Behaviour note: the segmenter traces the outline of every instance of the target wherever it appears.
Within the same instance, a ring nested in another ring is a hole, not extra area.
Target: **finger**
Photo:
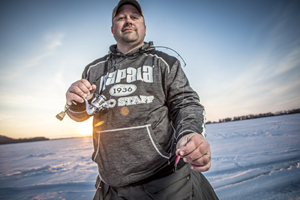
[[[67,104],[70,105],[72,105],[72,101],[74,101],[83,103],[85,101],[81,98],[84,98],[90,94],[90,89],[92,89],[92,87],[89,82],[85,79],[81,79],[81,80],[75,82],[71,85],[66,93]]]
[[[69,100],[67,97],[67,105],[70,106],[72,105],[72,100]]]
[[[176,149],[180,149],[187,144],[192,137],[198,133],[192,133],[187,135],[186,135],[181,138],[176,145]]]
[[[97,87],[96,86],[94,83],[91,87],[92,87],[91,91],[89,92],[94,93],[95,92]]]
[[[200,158],[205,154],[210,151],[210,147],[208,142],[205,141],[202,143],[191,152],[185,156],[184,157],[187,161],[188,162],[192,162],[199,159]]]
[[[91,94],[95,94],[93,93],[95,92],[97,88],[96,85],[92,84],[94,85],[91,85],[90,95]],[[92,96],[93,96],[94,95],[92,95]]]
[[[67,96],[67,103],[68,105],[72,105],[73,100],[74,101],[82,103],[84,102],[83,98],[77,94],[76,93],[68,92],[66,96]]]
[[[67,98],[67,103],[70,107],[72,104],[77,105],[77,104],[74,100],[68,101],[68,100]]]
[[[75,94],[80,97],[83,98],[85,98],[88,94],[90,92],[85,93],[82,85],[81,87],[79,83],[78,85],[71,86],[67,93],[67,95],[74,94]],[[87,91],[89,90],[84,90]],[[76,100],[75,98],[74,100]]]
[[[204,154],[200,157],[194,160],[193,160],[189,162],[193,165],[199,166],[203,166],[209,163],[211,160],[210,152],[208,152]]]
[[[93,89],[91,84],[88,80],[84,79],[81,79],[81,81],[90,92],[92,89]]]
[[[94,95],[94,93],[96,89],[96,85],[93,84],[91,87],[91,89],[85,98],[88,100],[92,99]]]
[[[85,98],[86,96],[90,94],[90,92],[92,89],[92,87],[88,81],[84,79],[82,79],[80,83],[78,83],[77,87],[86,95],[82,96]]]
[[[77,87],[81,89],[84,93],[89,93],[90,90],[92,90],[92,87],[90,83],[85,79],[81,79],[81,80],[74,82],[69,89],[72,91],[70,92],[74,92],[74,91]]]
[[[211,166],[211,162],[209,162],[209,163],[203,166],[193,165],[191,165],[191,169],[195,171],[202,172],[208,171],[209,170]]]
[[[176,155],[179,155],[180,153],[180,150],[186,145],[188,141],[187,142],[187,138],[183,138],[177,143],[176,147],[177,151],[176,149]],[[183,156],[184,154],[181,152],[181,153]]]
[[[81,80],[76,82],[72,84],[70,88],[69,87],[69,92],[74,93],[82,97],[82,98],[86,98],[89,94],[90,96],[90,89],[92,89],[92,87],[88,81],[84,79]]]
[[[196,135],[195,135],[189,140],[187,144],[180,149],[180,152],[179,152],[181,156],[185,156],[191,153],[192,152],[202,144],[205,140],[202,135],[198,134]],[[199,155],[194,155],[197,156],[199,157]],[[204,151],[203,153],[205,153]]]
[[[178,156],[179,154],[180,156],[180,150],[182,149],[177,149],[175,154]]]

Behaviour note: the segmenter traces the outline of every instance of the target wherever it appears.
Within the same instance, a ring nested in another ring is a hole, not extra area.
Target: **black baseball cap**
[[[134,6],[135,6],[142,16],[144,19],[144,15],[140,5],[137,0],[120,0],[116,7],[113,9],[112,16],[112,22],[113,20],[113,19],[116,15],[120,7],[124,5],[125,4],[130,4]]]

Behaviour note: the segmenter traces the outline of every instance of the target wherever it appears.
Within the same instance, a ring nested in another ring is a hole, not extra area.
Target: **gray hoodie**
[[[151,42],[125,55],[117,51],[115,44],[110,47],[110,54],[94,61],[85,68],[82,77],[97,85],[96,93],[100,93],[106,97],[109,103],[109,108],[94,115],[93,124],[93,133],[94,151],[92,158],[98,165],[100,177],[106,184],[117,187],[132,184],[147,179],[163,169],[174,165],[176,142],[184,135],[195,132],[205,136],[205,115],[204,107],[200,104],[198,95],[190,86],[186,76],[176,58],[156,50]],[[72,106],[67,113],[74,121],[83,121],[89,118],[85,111],[85,105],[80,103]]]

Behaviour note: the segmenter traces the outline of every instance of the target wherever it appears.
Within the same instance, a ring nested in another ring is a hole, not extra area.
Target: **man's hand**
[[[89,81],[85,79],[81,79],[81,80],[74,82],[69,88],[66,93],[67,104],[70,105],[72,105],[72,101],[76,101],[82,103],[84,102],[83,98],[85,98],[88,100],[90,100],[93,96],[93,94],[96,89],[96,85],[91,85]]]
[[[186,135],[179,140],[176,147],[177,148],[176,153],[176,155],[180,155],[180,156],[185,162],[190,163],[191,163],[191,169],[195,171],[202,172],[208,171],[210,169],[211,165],[211,155],[210,146],[209,144],[201,134],[193,133]]]

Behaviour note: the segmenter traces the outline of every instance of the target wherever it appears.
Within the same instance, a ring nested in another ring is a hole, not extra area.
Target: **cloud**
[[[297,67],[299,68],[300,66],[300,45],[296,45],[299,47],[294,49],[293,49],[289,52],[287,54],[278,65],[276,69],[275,67],[275,70],[271,70],[273,71],[272,75],[275,76],[277,76],[285,73],[292,70],[293,69]],[[300,44],[300,41],[296,43]]]
[[[64,34],[60,33],[55,33],[53,34],[48,34],[43,37],[42,41],[38,40],[33,41],[38,44],[36,45],[41,47],[37,49],[37,51],[29,49],[29,52],[34,55],[30,57],[21,57],[24,53],[16,59],[15,57],[9,57],[4,59],[1,63],[2,67],[0,69],[0,75],[3,79],[0,81],[5,81],[15,79],[19,77],[23,74],[28,70],[37,66],[41,64],[43,60],[50,56],[54,54],[58,47],[62,45],[63,37],[64,39]]]
[[[25,108],[32,107],[39,108],[43,107],[43,104],[39,102],[39,99],[38,99],[32,95],[26,95],[13,93],[13,94],[6,93],[0,96],[1,107],[11,108],[13,107],[16,108],[24,108],[25,105],[27,107]]]
[[[215,120],[218,118],[222,118],[253,113],[268,112],[275,112],[280,110],[289,109],[300,107],[300,81],[299,77],[300,73],[300,28],[295,26],[295,15],[298,19],[300,14],[297,14],[291,6],[281,10],[275,10],[273,15],[266,20],[262,20],[257,29],[249,39],[251,48],[254,50],[249,54],[244,59],[235,64],[238,70],[229,72],[225,71],[219,71],[220,75],[219,83],[222,83],[210,90],[208,95],[209,99],[205,99],[203,103],[207,107],[209,115],[209,119]],[[243,55],[243,50],[232,57],[232,59]],[[222,65],[226,70],[226,62]]]
[[[36,87],[33,89],[31,86],[25,85],[30,83],[25,83],[20,87],[22,88],[19,92],[17,88],[9,88],[1,87],[0,90],[3,93],[0,97],[0,105],[4,110],[4,108],[9,109],[37,109],[47,109],[58,104],[63,106],[64,99],[65,93],[67,89],[67,85],[64,80],[62,72],[56,72],[55,74],[51,75],[44,79],[43,84],[36,84]]]
[[[62,45],[62,41],[64,37],[64,34],[60,33],[56,33],[54,34],[48,34],[45,36],[46,44],[46,49],[53,50],[54,50],[58,47]]]

